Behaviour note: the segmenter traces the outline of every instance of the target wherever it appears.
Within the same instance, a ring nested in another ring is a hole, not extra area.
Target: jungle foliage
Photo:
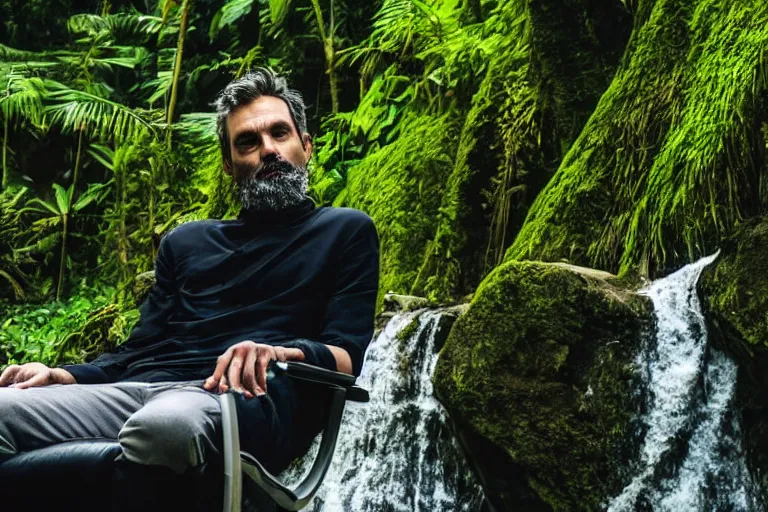
[[[736,223],[764,212],[768,187],[765,177],[766,128],[764,51],[768,8],[757,2],[657,0],[511,0],[294,0],[26,2],[0,0],[0,126],[2,166],[0,209],[0,315],[18,327],[43,304],[103,303],[95,298],[109,296],[125,326],[135,314],[130,291],[137,274],[151,269],[159,237],[182,221],[237,214],[230,182],[222,173],[210,102],[227,82],[256,66],[269,66],[285,74],[307,100],[310,130],[315,136],[315,156],[311,165],[311,192],[318,204],[361,208],[376,220],[382,246],[381,292],[415,293],[443,303],[462,299],[505,259],[568,260],[613,271],[637,269],[649,275],[710,250]],[[69,332],[45,333],[58,344]],[[6,360],[26,357],[5,348]]]

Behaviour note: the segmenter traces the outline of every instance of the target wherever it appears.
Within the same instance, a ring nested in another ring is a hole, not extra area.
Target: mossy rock
[[[728,331],[731,343],[731,349],[746,353],[768,349],[768,256],[768,217],[755,219],[744,224],[723,244],[720,257],[703,272],[699,287],[707,311],[720,326]]]
[[[141,304],[148,295],[152,287],[155,283],[155,275],[154,271],[141,272],[136,276],[132,294],[133,302],[137,305]]]
[[[736,394],[736,407],[741,411],[746,452],[753,475],[758,475],[758,484],[764,500],[768,499],[768,414],[768,323],[768,228],[768,217],[753,219],[739,227],[722,245],[719,258],[704,271],[699,282],[699,289],[710,335],[715,345],[727,351],[739,363],[739,371]]]
[[[489,500],[500,510],[594,510],[602,501],[622,490],[621,468],[633,455],[633,411],[639,410],[639,397],[631,391],[637,375],[633,362],[642,332],[651,327],[653,309],[648,299],[621,287],[612,274],[568,265],[524,261],[506,263],[496,269],[481,284],[467,312],[456,322],[440,355],[434,377],[436,393],[457,425],[460,438],[482,481]]]

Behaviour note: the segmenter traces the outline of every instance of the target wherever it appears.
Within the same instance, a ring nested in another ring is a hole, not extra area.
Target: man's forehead
[[[279,123],[286,123],[291,127],[293,123],[287,104],[279,98],[268,96],[263,96],[259,98],[239,107],[229,114],[227,121],[230,133],[240,132],[246,130],[251,131],[253,130],[258,131],[270,128],[272,126]]]

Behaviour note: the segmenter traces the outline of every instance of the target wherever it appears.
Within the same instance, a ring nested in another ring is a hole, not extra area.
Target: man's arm
[[[246,398],[266,392],[266,380],[267,366],[270,360],[296,360],[355,375],[360,375],[365,350],[372,339],[379,274],[379,244],[375,226],[370,218],[358,212],[358,226],[340,250],[340,255],[335,267],[334,292],[329,300],[321,333],[316,340],[299,339],[284,343],[278,347],[247,341],[241,342],[231,347],[219,359],[213,374],[205,381],[204,388],[213,391],[226,392],[230,387],[244,391]]]
[[[337,371],[344,373],[351,374],[353,373],[353,370],[351,358],[347,351],[339,347],[332,345],[325,345],[331,352],[334,357],[336,364]]]
[[[324,323],[318,341],[326,345],[331,351],[336,361],[337,370],[357,376],[360,375],[365,351],[373,336],[374,320],[379,277],[379,240],[373,221],[366,215],[355,233],[350,237],[343,248],[336,268],[335,291],[327,306]]]
[[[117,381],[126,369],[128,361],[136,351],[160,339],[165,331],[168,319],[175,306],[176,295],[175,274],[175,261],[169,240],[173,233],[168,233],[161,241],[155,264],[155,282],[148,296],[140,307],[140,320],[133,329],[127,341],[118,347],[114,353],[104,353],[90,363],[60,366],[61,368],[73,376],[78,384],[91,384],[113,382]]]
[[[41,363],[33,362],[20,365],[9,365],[0,375],[0,387],[13,387],[19,389],[44,386],[54,384],[72,384],[76,383],[74,377],[68,372],[60,368],[50,368]]]

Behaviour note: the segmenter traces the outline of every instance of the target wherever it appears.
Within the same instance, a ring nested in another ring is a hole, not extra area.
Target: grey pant
[[[29,389],[0,388],[0,457],[72,440],[99,439],[117,440],[121,445],[124,457],[135,463],[164,466],[182,474],[188,467],[197,467],[219,454],[220,438],[220,405],[218,396],[202,389],[203,380],[188,382],[139,383],[132,382],[92,385],[55,385]]]

